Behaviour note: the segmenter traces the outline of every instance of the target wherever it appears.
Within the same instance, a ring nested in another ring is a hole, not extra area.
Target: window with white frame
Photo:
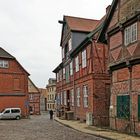
[[[60,93],[58,93],[56,97],[56,102],[59,106],[60,104]]]
[[[61,69],[59,72],[59,81],[63,80],[62,79]]]
[[[63,68],[63,79],[65,79],[66,73],[65,72],[65,68]]]
[[[59,71],[56,75],[57,78],[57,82],[59,82]]]
[[[87,63],[86,62],[86,50],[85,50],[83,51],[82,52],[82,68],[86,67]]]
[[[71,89],[71,105],[74,106],[74,91],[75,90]]]
[[[64,48],[62,46],[62,60],[64,57]]]
[[[80,107],[80,90],[79,86],[76,90],[77,98],[77,106]]]
[[[137,23],[135,23],[125,29],[124,34],[124,38],[125,46],[136,41],[137,41]]]
[[[31,100],[33,100],[33,94],[29,94],[30,101]]]
[[[79,59],[78,55],[75,59],[75,71],[78,72],[79,70]]]
[[[85,85],[83,87],[83,101],[84,107],[88,107],[88,87],[89,86]]]
[[[72,48],[72,39],[70,38],[68,42],[69,50],[69,52]]]
[[[0,60],[0,68],[8,68],[9,66],[9,65],[8,61],[4,60]]]
[[[61,100],[60,101],[62,106],[63,104],[63,92],[61,92]]]
[[[64,93],[64,105],[67,105],[67,95],[65,90]]]
[[[67,83],[68,81],[69,83],[69,77],[70,73],[69,69],[69,65],[67,65],[66,68],[66,79],[65,77]]]
[[[71,61],[70,66],[70,75],[73,75],[73,63]]]

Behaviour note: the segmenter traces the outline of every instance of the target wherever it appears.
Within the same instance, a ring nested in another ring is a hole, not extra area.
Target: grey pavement
[[[36,116],[31,116],[30,119],[12,120],[0,120],[0,140],[105,140],[105,139],[93,136],[93,135],[86,134],[67,127],[59,123],[54,120],[49,120],[49,116],[47,114],[43,113],[42,115]]]
[[[140,140],[140,136],[130,135],[123,133],[122,133],[115,131],[105,128],[102,128],[94,126],[89,126],[85,124],[87,123],[81,123],[80,121],[70,120],[66,120],[60,119],[57,117],[55,117],[55,120],[64,125],[79,131],[85,133],[100,137],[103,137],[107,139],[114,140]]]

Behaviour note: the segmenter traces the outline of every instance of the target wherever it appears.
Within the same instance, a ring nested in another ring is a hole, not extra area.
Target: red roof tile
[[[88,19],[84,18],[74,17],[68,16],[64,16],[65,19],[71,30],[80,31],[84,31],[89,32],[95,29],[95,28],[99,22],[99,20]]]

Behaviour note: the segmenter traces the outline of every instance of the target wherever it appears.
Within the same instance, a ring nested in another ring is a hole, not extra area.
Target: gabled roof
[[[105,35],[110,22],[113,15],[118,2],[118,0],[113,0],[112,5],[111,3],[111,7],[108,13],[107,14],[106,18],[101,31],[99,36],[98,39],[99,42],[103,42],[106,43],[106,40]]]
[[[77,54],[78,54],[78,52],[82,50],[90,41],[90,39],[91,41],[94,35],[95,37],[95,33],[96,34],[102,29],[104,21],[106,16],[104,16],[98,23],[93,31],[89,33],[81,43],[71,52],[70,56],[73,57]]]
[[[23,67],[16,59],[15,57],[10,54],[5,50],[1,47],[0,48],[0,58],[10,59],[15,60],[18,64],[23,70],[23,71],[29,75],[30,75]]]
[[[15,57],[14,57],[2,48],[0,46],[0,58],[6,58],[15,59]]]
[[[63,24],[62,30],[61,33],[61,37],[60,46],[62,46],[62,40],[64,29],[65,24],[67,24],[69,28],[71,31],[80,32],[88,32],[88,33],[92,31],[94,28],[95,30],[96,25],[98,24],[99,20],[88,19],[84,18],[76,17],[68,16],[64,16],[63,19],[63,21],[59,21],[59,23]]]
[[[56,73],[61,69],[63,68],[63,63],[61,62],[52,72]]]
[[[64,18],[66,21],[70,29],[74,31],[80,31],[89,32],[93,30],[96,26],[98,24],[99,20],[88,19],[84,18],[76,17],[68,16],[64,16]]]
[[[34,84],[30,78],[28,78],[28,92],[31,93],[40,93],[39,89],[37,88],[35,84]]]

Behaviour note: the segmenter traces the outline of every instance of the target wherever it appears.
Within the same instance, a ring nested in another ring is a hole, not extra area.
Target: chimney
[[[110,11],[111,5],[108,5],[106,8],[106,14]]]

